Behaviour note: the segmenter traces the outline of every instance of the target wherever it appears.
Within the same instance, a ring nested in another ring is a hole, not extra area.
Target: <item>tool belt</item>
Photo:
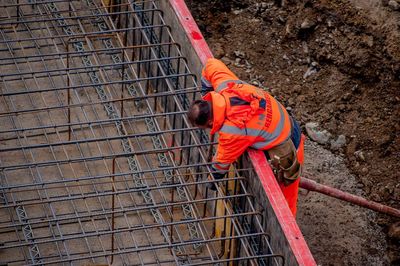
[[[289,139],[277,146],[265,151],[268,155],[271,161],[275,175],[278,181],[283,183],[286,186],[290,185],[298,179],[301,173],[302,167],[297,158],[297,151],[290,137]]]

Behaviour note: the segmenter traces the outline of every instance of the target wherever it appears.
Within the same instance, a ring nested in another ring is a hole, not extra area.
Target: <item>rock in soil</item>
[[[398,10],[400,9],[400,5],[397,1],[393,0],[391,0],[388,2],[388,6],[392,9],[394,10]]]
[[[314,141],[320,144],[324,144],[328,143],[329,139],[331,138],[331,134],[326,130],[323,130],[319,129],[319,125],[318,124],[313,122],[310,122],[306,124],[306,131],[309,137]]]
[[[388,235],[389,237],[394,239],[396,240],[400,240],[400,222],[397,222],[393,224],[389,227]]]
[[[343,148],[346,143],[346,137],[343,135],[339,135],[337,139],[338,140],[331,140],[331,149],[336,151],[337,150],[341,149],[342,148]]]

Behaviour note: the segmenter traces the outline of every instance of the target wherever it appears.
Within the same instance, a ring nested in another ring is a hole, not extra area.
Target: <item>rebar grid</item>
[[[190,101],[196,98],[197,87],[195,75],[191,74],[186,63],[171,35],[156,1],[116,1],[111,6],[96,0],[74,1],[14,1],[2,1],[0,23],[0,61],[1,93],[0,116],[2,145],[0,149],[0,231],[1,235],[0,262],[13,264],[64,264],[187,265],[227,264],[254,265],[283,264],[285,258],[271,252],[268,236],[264,233],[260,214],[254,206],[254,197],[246,188],[245,176],[254,169],[233,169],[231,179],[215,193],[210,193],[205,187],[210,168],[206,153],[211,144],[206,135],[188,124],[185,111]],[[222,223],[224,232],[221,236],[215,233]]]

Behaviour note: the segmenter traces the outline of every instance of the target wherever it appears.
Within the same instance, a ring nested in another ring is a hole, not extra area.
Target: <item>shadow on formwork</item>
[[[229,178],[217,193],[206,190],[210,168],[207,151],[212,144],[206,134],[189,125],[185,112],[191,101],[199,97],[197,78],[203,63],[211,54],[183,1],[103,1],[95,0],[73,1],[62,0],[50,1],[6,0],[1,2],[0,33],[0,125],[0,264],[108,265],[316,265],[288,208],[265,158],[260,152],[250,151],[230,169]]]

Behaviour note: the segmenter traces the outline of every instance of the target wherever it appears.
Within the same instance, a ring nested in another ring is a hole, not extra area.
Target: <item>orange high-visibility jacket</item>
[[[269,94],[263,90],[239,80],[237,76],[230,71],[224,63],[217,59],[211,58],[207,62],[202,72],[202,76],[203,82],[209,83],[214,89],[202,98],[212,102],[213,114],[213,125],[211,130],[211,134],[219,132],[218,146],[213,161],[212,167],[215,172],[220,174],[224,174],[228,171],[230,164],[236,160],[249,147],[262,150],[267,150],[281,143],[290,138],[291,132],[291,123],[290,118],[285,108]]]

